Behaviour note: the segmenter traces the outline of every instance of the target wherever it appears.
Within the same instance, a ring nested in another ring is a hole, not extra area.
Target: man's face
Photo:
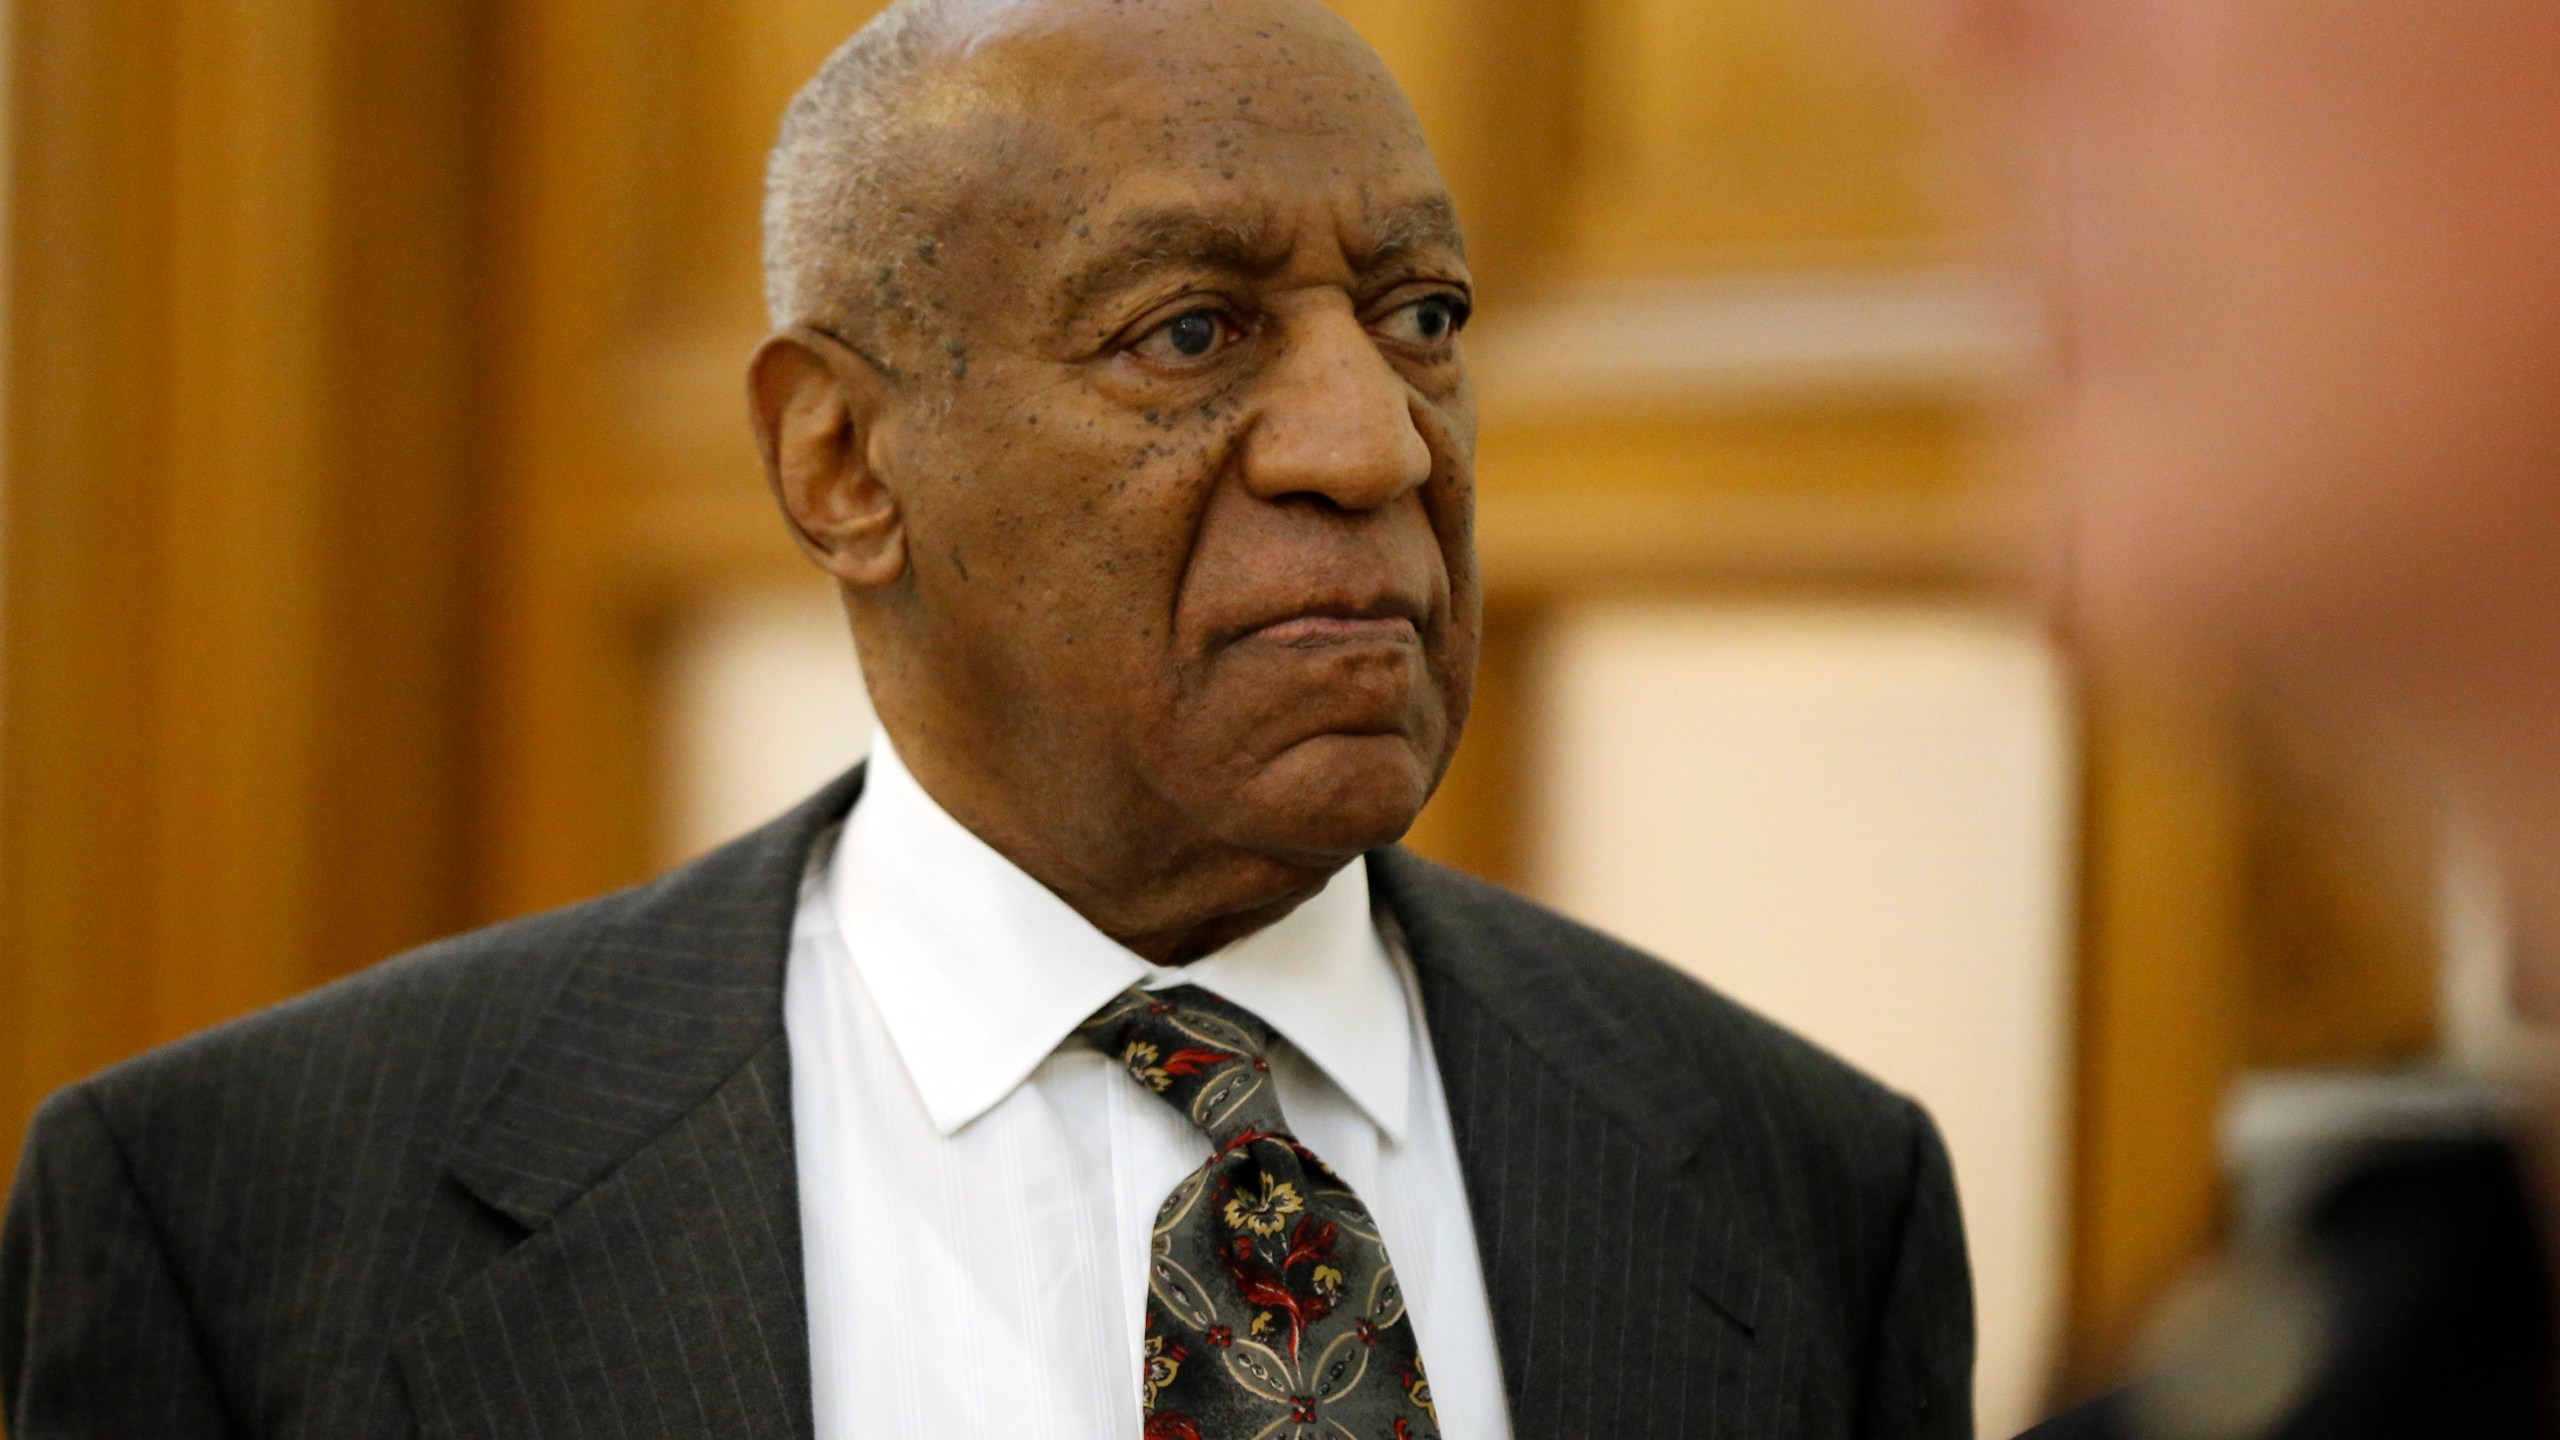
[[[2314,672],[2403,660],[2422,668],[2447,635],[2517,622],[2516,596],[2549,595],[2560,538],[2560,4],[2523,0],[1924,0],[2018,152],[2049,251],[2065,364],[2062,424],[2079,597],[2102,630]]]
[[[952,171],[937,239],[874,276],[904,373],[869,445],[875,467],[899,498],[912,591],[906,611],[962,723],[1023,804],[1061,809],[1043,825],[1223,845],[1325,869],[1406,829],[1444,769],[1466,712],[1479,622],[1471,537],[1474,404],[1456,343],[1471,291],[1445,189],[1403,103],[1372,56],[1327,16],[1225,0],[1217,6],[1050,6],[977,44],[961,74],[996,103],[940,137]]]

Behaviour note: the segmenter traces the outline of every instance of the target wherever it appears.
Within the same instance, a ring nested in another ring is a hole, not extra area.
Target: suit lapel
[[[448,1164],[453,1181],[527,1233],[520,1243],[417,1320],[400,1341],[399,1360],[427,1436],[811,1436],[809,1362],[782,984],[802,868],[820,832],[849,809],[862,781],[857,769],[778,822],[619,902],[623,913],[596,934]]]
[[[427,1437],[645,1436],[689,1440],[746,1435],[812,1437],[808,1348],[782,982],[802,866],[819,833],[849,810],[862,784],[858,768],[780,821],[625,899],[578,960],[449,1162],[452,1181],[526,1233],[520,1243],[410,1324],[397,1356]],[[1770,1263],[1755,1202],[1731,1183],[1711,1141],[1718,1106],[1689,1066],[1600,991],[1571,954],[1580,932],[1521,933],[1534,911],[1392,849],[1372,857],[1373,885],[1403,927],[1419,973],[1482,1255],[1516,1435],[1793,1434],[1803,1371],[1790,1279]]]
[[[1720,1108],[1696,1069],[1604,993],[1576,954],[1589,940],[1532,908],[1392,849],[1372,856],[1373,885],[1402,928],[1417,969],[1481,1252],[1517,1436],[1793,1435],[1800,1422],[1804,1358],[1794,1284],[1771,1260],[1760,1209],[1733,1181],[1713,1141]]]

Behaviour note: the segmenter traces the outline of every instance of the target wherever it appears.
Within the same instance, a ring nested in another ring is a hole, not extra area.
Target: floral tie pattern
[[[1257,1017],[1194,985],[1152,992],[1131,988],[1077,1031],[1210,1137],[1216,1153],[1168,1195],[1153,1224],[1146,1312],[1143,1440],[1437,1440],[1437,1421],[1403,1297],[1376,1223],[1349,1186],[1291,1134],[1282,1116],[1266,1058],[1271,1033]]]

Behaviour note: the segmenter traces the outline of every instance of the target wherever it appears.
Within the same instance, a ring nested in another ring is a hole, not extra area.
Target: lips
[[[1364,643],[1400,643],[1418,640],[1421,607],[1391,596],[1360,605],[1322,604],[1303,608],[1248,627],[1236,638],[1301,648]]]
[[[1401,616],[1370,618],[1317,614],[1294,617],[1263,626],[1250,633],[1253,638],[1276,644],[1305,647],[1366,641],[1389,642],[1418,638],[1418,630],[1413,621]]]

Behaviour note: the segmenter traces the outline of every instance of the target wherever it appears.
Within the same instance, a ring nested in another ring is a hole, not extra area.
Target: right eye
[[[1145,359],[1171,365],[1191,364],[1211,356],[1236,338],[1237,328],[1224,310],[1204,306],[1176,316],[1151,330],[1130,348]]]

